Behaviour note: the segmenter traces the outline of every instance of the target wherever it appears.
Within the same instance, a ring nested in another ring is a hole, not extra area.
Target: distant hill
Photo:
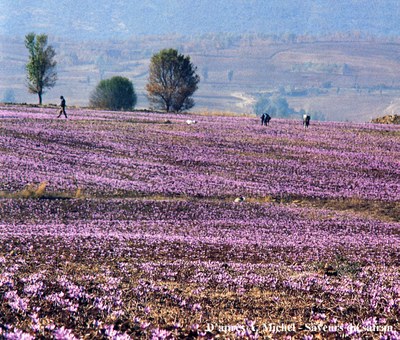
[[[138,35],[181,34],[200,34],[222,32],[237,34],[249,33],[280,34],[286,33],[323,35],[335,32],[344,32],[359,31],[365,34],[382,35],[400,35],[400,28],[398,21],[400,10],[400,2],[396,0],[373,1],[361,0],[354,1],[342,0],[329,1],[325,0],[204,0],[198,1],[176,0],[143,0],[137,1],[115,0],[99,0],[95,1],[85,0],[74,2],[63,0],[56,1],[50,0],[1,0],[0,5],[0,35],[24,35],[30,31],[47,32],[59,37],[72,37],[77,40],[118,38],[123,39]]]
[[[297,113],[302,109],[311,112],[313,119],[365,122],[385,114],[395,114],[400,112],[400,42],[395,39],[360,39],[354,35],[332,35],[321,40],[311,36],[246,34],[238,35],[220,33],[201,36],[188,36],[170,35],[135,37],[125,40],[87,41],[83,43],[64,38],[51,38],[50,43],[55,47],[58,66],[58,84],[44,95],[44,103],[58,103],[61,94],[67,98],[68,105],[87,106],[90,93],[100,80],[116,75],[128,77],[134,84],[138,97],[138,108],[148,108],[145,87],[148,77],[148,69],[151,56],[162,48],[171,47],[190,56],[201,78],[199,89],[195,94],[195,110],[228,111],[240,113],[252,113],[255,102],[261,96],[283,96]],[[0,101],[36,103],[37,98],[27,92],[25,81],[25,66],[27,59],[27,52],[23,42],[23,37],[13,38],[0,37],[0,90]]]
[[[49,42],[56,48],[59,79],[55,88],[44,95],[46,103],[57,103],[60,93],[64,94],[71,105],[87,105],[89,95],[99,80],[116,75],[126,76],[132,80],[139,97],[138,106],[144,108],[148,106],[145,89],[148,75],[148,67],[151,56],[162,48],[175,48],[191,57],[201,77],[200,87],[195,96],[195,110],[216,110],[238,112],[252,112],[254,104],[260,94],[285,97],[291,107],[297,111],[301,109],[317,113],[312,116],[332,120],[369,121],[375,117],[398,112],[400,93],[400,26],[397,21],[400,16],[400,1],[396,0],[331,0],[201,0],[197,1],[179,0],[143,0],[139,1],[117,0],[83,0],[76,2],[64,0],[1,0],[0,5],[0,101],[35,102],[35,97],[27,93],[25,83],[25,64],[28,56],[22,40],[28,32],[45,33],[49,35]]]

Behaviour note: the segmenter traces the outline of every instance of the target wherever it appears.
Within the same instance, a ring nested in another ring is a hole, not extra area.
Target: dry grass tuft
[[[75,193],[74,198],[78,199],[83,197],[83,192],[81,188],[82,187],[78,187]]]
[[[25,188],[19,191],[13,192],[0,191],[0,198],[7,199],[69,199],[76,198],[76,199],[85,197],[82,189],[79,185],[75,193],[57,192],[47,192],[46,190],[48,183],[46,180],[36,185],[33,183],[29,183]]]
[[[39,198],[44,196],[46,190],[47,182],[45,181],[43,182],[41,182],[36,189],[34,193],[34,197]]]
[[[7,195],[11,198],[40,198],[44,196],[46,189],[47,183],[48,182],[44,181],[39,184],[40,185],[35,185],[34,183],[30,183],[22,190],[18,192],[11,194]]]

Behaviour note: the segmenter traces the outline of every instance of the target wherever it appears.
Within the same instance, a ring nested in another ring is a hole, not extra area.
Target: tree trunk
[[[42,105],[42,93],[38,93],[39,101],[39,105]]]

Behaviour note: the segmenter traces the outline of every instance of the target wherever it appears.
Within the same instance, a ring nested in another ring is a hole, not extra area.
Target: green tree
[[[137,96],[135,92],[134,87],[131,81],[124,77],[118,76],[114,76],[114,77],[100,81],[92,93],[90,97],[90,106],[98,108],[107,109],[116,111],[121,110],[128,110],[133,109],[136,104],[137,100]]]
[[[16,101],[15,97],[15,93],[13,89],[7,89],[4,93],[4,95],[2,101],[5,103],[15,103]]]
[[[229,70],[227,75],[228,77],[228,81],[231,82],[233,78],[234,71],[233,70]]]
[[[152,56],[150,65],[149,76],[149,81],[146,87],[148,93],[148,97],[151,107],[164,110],[168,112],[172,111],[179,112],[192,108],[194,105],[194,101],[191,97],[198,88],[200,78],[196,73],[197,68],[190,62],[190,57],[179,54],[177,50],[173,49],[165,49]]]
[[[203,80],[206,81],[207,81],[209,73],[208,67],[207,66],[203,68],[202,72]]]
[[[256,102],[253,108],[255,113],[257,116],[261,116],[261,115],[266,112],[267,114],[272,106],[271,101],[269,97],[264,95],[261,95]]]
[[[283,97],[279,96],[275,96],[261,95],[257,101],[254,106],[254,111],[256,115],[260,115],[265,112],[271,115],[276,117],[287,118],[292,116],[296,113],[293,109],[289,107],[287,100]]]
[[[57,74],[55,70],[56,66],[56,61],[53,60],[56,54],[52,46],[47,46],[48,38],[46,34],[37,35],[34,33],[28,33],[25,38],[25,45],[29,53],[29,59],[26,66],[27,74],[27,84],[29,92],[38,95],[40,106],[42,103],[42,96],[45,92],[44,89],[54,87],[57,79]]]

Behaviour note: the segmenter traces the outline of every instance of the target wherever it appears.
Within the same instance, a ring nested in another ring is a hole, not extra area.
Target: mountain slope
[[[111,2],[107,0],[99,0],[95,2],[84,0],[74,4],[68,1],[32,0],[28,3],[23,0],[3,0],[0,5],[0,35],[23,35],[30,31],[50,32],[58,36],[72,36],[77,39],[88,39],[123,38],[140,34],[168,34],[172,33],[199,34],[214,32],[229,32],[237,34],[246,32],[267,33],[282,33],[289,32],[297,34],[309,33],[316,34],[323,34],[335,32],[361,31],[370,34],[384,35],[399,34],[398,18],[400,13],[400,2],[392,0],[384,1],[355,1],[297,0],[283,1],[239,0],[225,1],[205,0],[199,1],[171,0],[167,1],[157,0],[128,1],[118,0]]]

